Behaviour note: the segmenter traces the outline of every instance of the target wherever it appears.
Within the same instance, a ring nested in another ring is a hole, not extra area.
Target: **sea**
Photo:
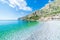
[[[37,30],[38,30],[38,28],[44,23],[40,22],[41,23],[34,21],[28,21],[16,20],[2,20],[4,21],[0,21],[0,40],[24,40],[28,37],[34,32]]]
[[[18,20],[20,21],[16,20],[3,20],[5,21],[0,21],[0,40],[60,40],[60,21],[56,20],[46,21],[48,22],[44,22],[30,21],[26,21]]]

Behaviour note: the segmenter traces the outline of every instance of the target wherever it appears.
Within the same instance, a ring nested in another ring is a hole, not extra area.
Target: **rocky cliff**
[[[42,21],[47,20],[49,19],[50,20],[51,19],[52,21],[52,17],[59,16],[60,18],[60,0],[54,0],[54,1],[47,4],[42,8],[28,15],[24,17],[18,19],[26,20],[35,21],[39,20],[41,21],[44,20]]]

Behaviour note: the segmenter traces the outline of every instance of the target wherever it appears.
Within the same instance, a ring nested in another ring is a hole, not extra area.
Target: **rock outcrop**
[[[31,21],[41,21],[52,20],[52,17],[58,16],[57,15],[59,16],[60,15],[60,0],[55,0],[52,2],[47,4],[42,8],[28,15],[24,17],[20,18],[19,19]],[[58,14],[59,14],[59,15],[58,15]]]

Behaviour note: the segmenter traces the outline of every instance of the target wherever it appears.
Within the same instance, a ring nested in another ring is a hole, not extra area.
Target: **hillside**
[[[28,20],[33,21],[45,21],[54,19],[54,17],[58,18],[59,20],[60,16],[60,0],[53,0],[55,1],[47,4],[42,8],[26,16],[18,19],[21,20],[19,19],[25,20],[27,20],[30,21]]]

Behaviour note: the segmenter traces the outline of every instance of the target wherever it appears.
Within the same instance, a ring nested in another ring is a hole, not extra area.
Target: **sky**
[[[0,0],[0,20],[16,20],[20,17],[21,17],[25,16],[33,12],[34,11],[39,9],[43,7],[47,4],[49,0]]]

